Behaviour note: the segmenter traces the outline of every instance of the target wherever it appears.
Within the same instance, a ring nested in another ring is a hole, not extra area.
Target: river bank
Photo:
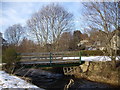
[[[120,62],[117,62],[116,67],[114,68],[112,68],[113,63],[110,61],[102,62],[104,61],[97,61],[93,62],[89,62],[89,65],[87,62],[87,65],[85,64],[82,65],[82,69],[80,73],[77,73],[73,75],[77,78],[85,78],[85,79],[97,82],[105,83],[118,87],[120,87]]]
[[[45,90],[43,89],[42,89],[30,83],[29,83],[22,79],[13,75],[9,74],[4,71],[1,71],[0,69],[0,90],[2,90],[6,88],[36,88],[34,89]]]

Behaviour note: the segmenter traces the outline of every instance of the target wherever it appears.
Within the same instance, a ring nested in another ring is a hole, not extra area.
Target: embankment
[[[85,62],[85,64],[81,65],[80,66],[81,70],[80,73],[77,73],[73,75],[77,78],[84,78],[89,80],[98,82],[112,84],[110,85],[120,86],[120,62],[117,62],[116,67],[114,68],[112,68],[113,64],[111,61],[105,61],[107,62],[99,61],[95,62],[91,61],[93,62]]]

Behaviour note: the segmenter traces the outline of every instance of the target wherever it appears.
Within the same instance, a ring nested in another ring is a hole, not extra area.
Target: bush
[[[81,56],[103,56],[104,55],[102,51],[98,50],[83,50],[79,51],[72,51],[64,53],[64,56],[80,56],[81,53]]]
[[[81,55],[84,56],[103,56],[104,55],[102,51],[98,50],[83,50],[85,51],[81,51]]]
[[[7,64],[3,66],[3,69],[8,72],[11,73],[12,69],[13,70],[15,66],[14,64],[18,61],[20,60],[20,55],[18,54],[17,53],[15,49],[13,48],[8,48],[4,50],[2,56],[2,62]]]
[[[4,51],[3,52],[3,58],[2,59],[3,63],[14,63],[20,60],[20,58],[19,54],[17,54],[16,50],[12,48],[8,48]]]

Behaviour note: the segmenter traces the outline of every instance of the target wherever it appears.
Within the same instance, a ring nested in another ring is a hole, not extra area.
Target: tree
[[[103,41],[105,46],[104,47],[106,48],[106,52],[103,52],[106,54],[110,56],[113,61],[115,61],[116,57],[116,51],[111,48],[111,39],[113,36],[113,34],[111,33],[113,30],[117,30],[118,28],[118,21],[120,18],[118,14],[118,10],[119,10],[118,6],[118,2],[91,2],[87,3],[83,3],[85,11],[84,14],[86,25],[84,26],[89,28],[89,30],[94,30],[99,31],[99,39],[102,43]]]
[[[73,50],[77,49],[78,47],[78,42],[79,44],[82,39],[81,37],[82,33],[78,30],[77,30],[73,32],[73,40],[71,42],[71,46]]]
[[[78,30],[76,30],[75,32],[74,30],[73,37],[75,41],[75,42],[79,43],[81,41],[81,37],[82,33]]]
[[[12,45],[18,46],[19,43],[23,36],[24,28],[19,24],[15,24],[15,25],[8,27],[5,32],[5,37],[8,43]]]
[[[21,42],[19,46],[19,52],[30,52],[28,53],[33,52],[37,51],[37,47],[36,49],[37,45],[31,40],[26,39],[28,38],[24,38]]]
[[[57,4],[53,4],[55,3],[51,4],[50,4],[46,6],[42,7],[42,9],[37,12],[33,14],[32,18],[27,21],[27,23],[30,33],[32,33],[31,37],[32,36],[34,36],[36,40],[37,40],[39,44],[44,45],[48,44],[57,43],[58,40],[63,32],[66,32],[72,30],[73,24],[73,15],[67,11],[61,6]]]
[[[98,30],[102,30],[108,33],[110,31],[112,31],[118,28],[118,17],[119,19],[118,14],[118,3],[116,2],[92,2],[88,3],[83,3],[83,4],[85,8],[84,14],[85,20],[89,20],[87,21],[86,22],[88,27],[92,29]]]
[[[86,33],[81,34],[81,38],[80,36],[81,39],[79,40],[84,40],[88,39],[88,34]]]
[[[59,40],[58,41],[59,46],[58,47],[59,51],[62,50],[62,51],[69,50],[69,46],[72,39],[72,34],[69,32],[64,32],[61,36]]]

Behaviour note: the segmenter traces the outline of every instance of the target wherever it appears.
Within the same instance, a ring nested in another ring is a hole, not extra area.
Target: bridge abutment
[[[65,75],[73,75],[77,73],[87,72],[86,71],[88,70],[89,66],[89,61],[85,61],[85,63],[81,65],[77,66],[67,67],[63,67],[64,76]]]

